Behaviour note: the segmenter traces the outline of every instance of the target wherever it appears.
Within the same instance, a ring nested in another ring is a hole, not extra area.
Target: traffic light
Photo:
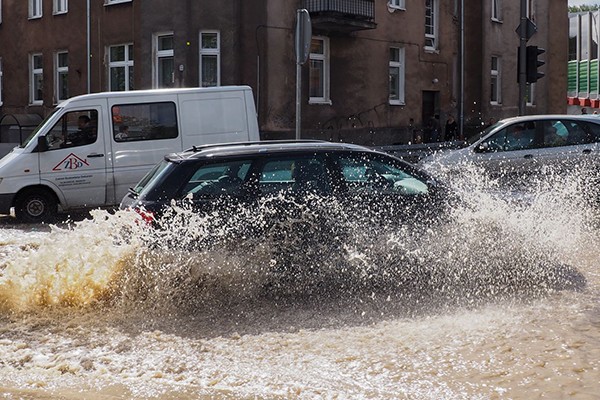
[[[546,63],[542,60],[537,59],[541,54],[545,53],[545,50],[536,46],[526,46],[526,82],[533,83],[544,76],[544,73],[537,70]]]

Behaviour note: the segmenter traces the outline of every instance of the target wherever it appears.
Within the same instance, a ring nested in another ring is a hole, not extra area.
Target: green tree
[[[595,11],[600,9],[600,5],[583,5],[579,6],[569,6],[567,10],[571,13],[584,12],[591,11]]]

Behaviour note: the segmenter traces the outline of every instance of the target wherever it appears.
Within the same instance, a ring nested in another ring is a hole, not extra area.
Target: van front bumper
[[[10,214],[10,209],[12,206],[15,195],[16,194],[0,194],[0,214],[6,214],[6,215]]]

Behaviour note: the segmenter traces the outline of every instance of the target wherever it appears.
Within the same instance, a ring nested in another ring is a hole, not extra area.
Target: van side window
[[[65,113],[61,118],[51,129],[46,136],[46,140],[48,144],[48,150],[53,150],[63,148],[80,146],[95,143],[97,139],[98,113],[96,110],[84,110]]]
[[[120,105],[114,105],[111,109],[113,138],[117,142],[122,142],[165,139],[176,138],[178,135],[178,127],[176,111],[176,105],[172,102],[158,102],[156,103],[124,104]]]

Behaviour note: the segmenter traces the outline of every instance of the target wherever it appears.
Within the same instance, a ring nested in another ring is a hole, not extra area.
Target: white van
[[[8,214],[13,206],[17,217],[25,221],[36,222],[47,220],[60,210],[65,211],[118,205],[126,193],[145,173],[168,153],[181,151],[192,146],[214,143],[260,140],[254,100],[251,88],[246,86],[228,86],[224,87],[148,90],[96,93],[74,97],[63,102],[37,127],[29,138],[0,160],[0,214]]]

